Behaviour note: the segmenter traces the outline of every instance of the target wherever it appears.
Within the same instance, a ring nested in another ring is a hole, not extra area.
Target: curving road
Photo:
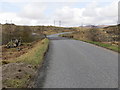
[[[115,52],[87,43],[81,41],[73,40],[57,37],[58,34],[54,35],[49,36],[50,40],[51,39],[50,43],[50,47],[48,53],[48,55],[46,59],[48,60],[49,64],[47,67],[46,76],[44,80],[43,87],[44,88],[117,88],[118,86],[118,54]],[[41,86],[39,85],[41,80],[38,79],[37,82],[37,87]]]

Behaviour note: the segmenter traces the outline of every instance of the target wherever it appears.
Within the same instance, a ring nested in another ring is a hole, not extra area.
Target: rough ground
[[[34,43],[25,43],[21,46],[14,48],[5,48],[5,46],[2,46],[2,60],[8,60],[19,57],[20,56],[26,53],[29,49],[33,48],[33,47],[36,42],[32,42]]]
[[[25,88],[29,86],[30,85],[32,85],[32,83],[34,80],[34,79],[36,76],[38,68],[42,66],[40,65],[42,65],[44,56],[48,47],[49,40],[47,39],[43,39],[41,42],[41,40],[37,43],[35,45],[34,44],[32,49],[31,47],[31,49],[27,51],[28,52],[24,54],[19,57],[12,60],[11,61],[13,62],[10,62],[7,64],[4,63],[2,66],[2,77],[3,81],[2,79],[3,88]]]
[[[32,76],[34,75],[35,71],[34,67],[31,65],[27,65],[23,63],[12,63],[4,65],[3,64],[2,71],[2,76],[3,84],[3,88],[8,87],[6,88],[11,87],[16,87],[14,86],[13,86],[12,82],[9,83],[8,81],[7,83],[3,81],[9,80],[7,81],[11,80],[15,80],[13,81],[16,82],[16,86],[17,88],[17,83],[20,83],[16,80],[24,79],[28,79],[28,81],[31,77]],[[25,87],[29,84],[25,82],[25,83],[21,83],[21,87],[22,86],[23,86],[22,84],[24,84],[24,86]]]

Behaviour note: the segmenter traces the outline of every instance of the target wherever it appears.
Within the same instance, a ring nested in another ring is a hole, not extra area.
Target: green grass
[[[118,52],[120,53],[120,47],[113,45],[109,44],[105,44],[101,42],[97,42],[93,41],[85,40],[77,38],[72,38],[74,39],[83,41],[88,43],[95,44],[95,45],[103,47],[109,49],[113,51]],[[70,34],[62,34],[64,35],[60,35],[58,36],[65,37],[70,36]]]
[[[22,62],[27,64],[31,64],[32,65],[37,66],[43,61],[44,53],[46,52],[49,42],[49,40],[47,39],[46,39],[42,40],[42,41],[37,43],[34,47],[35,48],[33,48],[26,53],[19,57],[14,60],[6,60],[10,62],[6,62],[8,63],[18,63]]]
[[[120,48],[117,46],[109,44],[105,44],[101,42],[98,42],[86,40],[80,40],[88,43],[94,44],[98,46],[99,46],[109,49],[113,51],[118,52],[120,53]]]

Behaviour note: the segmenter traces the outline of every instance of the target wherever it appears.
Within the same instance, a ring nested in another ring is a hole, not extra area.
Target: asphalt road
[[[48,37],[51,39],[50,43],[50,47],[49,49],[47,58],[46,58],[49,63],[49,64],[47,67],[47,69],[43,85],[43,88],[117,88],[118,86],[118,54],[115,52],[87,43],[81,41],[73,40],[62,38],[57,37],[57,35],[52,35]],[[39,84],[40,80],[38,80],[37,84]],[[39,87],[39,85],[36,86]]]

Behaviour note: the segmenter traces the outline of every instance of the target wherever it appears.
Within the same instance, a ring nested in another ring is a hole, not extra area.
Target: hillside
[[[3,24],[2,27],[2,44],[6,44],[12,39],[17,38],[17,39],[21,38],[23,41],[24,42],[32,42],[32,41],[44,38],[44,34],[47,34],[48,35],[56,33],[63,32],[73,31],[75,29],[71,28],[56,27],[54,26],[21,26],[13,24]]]

